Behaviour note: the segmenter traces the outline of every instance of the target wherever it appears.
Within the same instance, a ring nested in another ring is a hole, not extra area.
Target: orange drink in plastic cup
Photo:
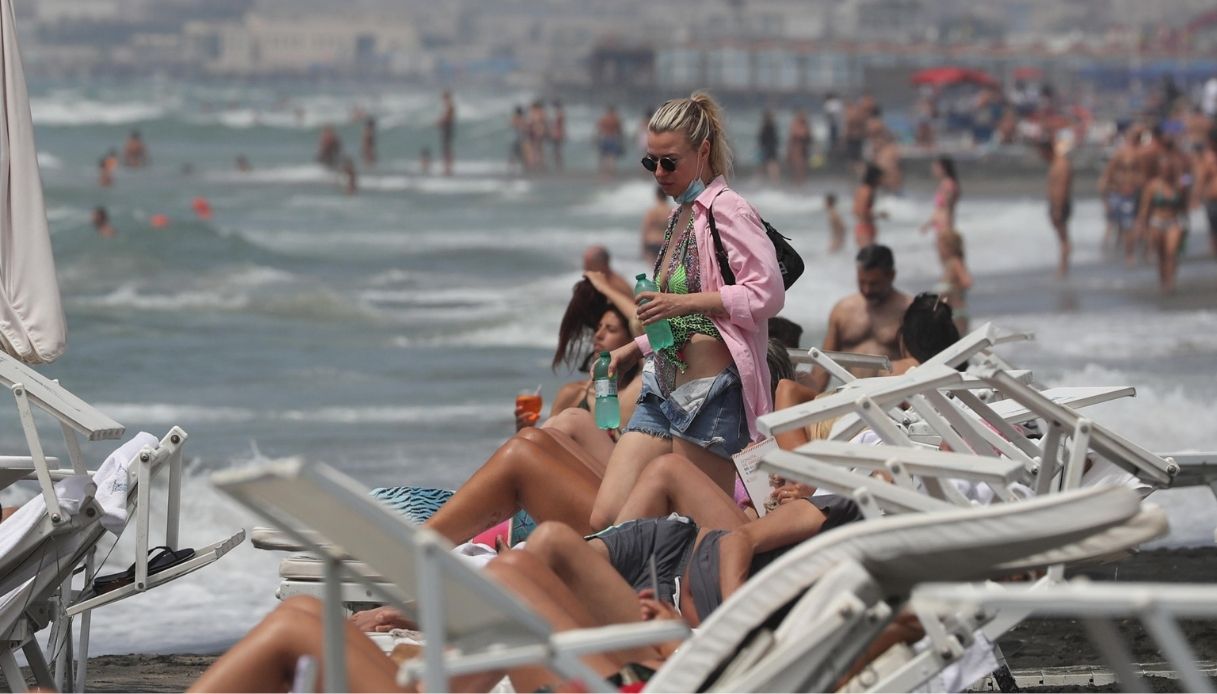
[[[531,422],[534,423],[539,419],[543,404],[543,400],[539,390],[530,390],[528,391],[521,391],[516,398],[516,408],[531,415]]]

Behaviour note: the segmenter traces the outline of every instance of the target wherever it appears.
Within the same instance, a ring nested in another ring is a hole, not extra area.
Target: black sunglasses
[[[654,173],[660,165],[666,172],[671,172],[675,171],[678,165],[678,160],[669,156],[658,158],[648,155],[641,160],[642,166],[648,171]]]

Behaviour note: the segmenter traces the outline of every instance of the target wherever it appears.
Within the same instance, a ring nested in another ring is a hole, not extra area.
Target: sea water
[[[509,111],[529,94],[457,93],[456,177],[422,176],[417,153],[426,146],[437,156],[438,94],[419,89],[256,88],[153,83],[131,84],[31,84],[42,172],[69,332],[68,353],[42,370],[135,431],[161,435],[175,423],[189,432],[182,524],[183,544],[198,547],[256,521],[209,485],[210,471],[292,458],[331,464],[367,485],[458,485],[511,433],[514,393],[541,383],[548,403],[562,383],[581,375],[549,369],[560,316],[580,272],[580,252],[592,242],[608,246],[617,272],[629,278],[652,264],[640,257],[638,227],[655,189],[630,150],[616,179],[597,179],[591,130],[602,104],[568,104],[567,176],[508,177]],[[1050,276],[1057,251],[1037,181],[999,194],[972,193],[967,179],[959,217],[976,286],[971,296],[974,318],[1037,333],[1038,341],[1002,350],[1046,385],[1135,385],[1138,397],[1091,408],[1090,415],[1153,450],[1217,449],[1216,312],[1212,303],[1215,266],[1206,255],[1203,223],[1193,231],[1176,298],[1159,299],[1153,270],[1110,268],[1097,247],[1102,234],[1099,203],[1079,186],[1074,225],[1076,274],[1063,283]],[[247,543],[214,566],[93,616],[93,653],[217,650],[239,637],[275,604],[278,554],[253,550]],[[847,211],[851,185],[844,178],[795,188],[770,187],[744,176],[735,184],[803,254],[809,269],[789,293],[784,315],[805,326],[804,346],[820,343],[830,306],[855,287],[849,252],[829,257],[822,194],[834,190]],[[881,197],[880,239],[896,251],[899,287],[913,293],[931,288],[939,269],[931,240],[915,230],[932,212],[925,184],[902,197]],[[318,128],[335,123],[348,152],[358,153],[360,126],[350,118],[356,106],[379,118],[380,166],[360,172],[360,194],[347,197],[335,176],[312,163]],[[1154,495],[1172,513],[1172,544],[1211,544],[1215,505],[1207,491]],[[96,186],[96,160],[138,127],[149,148],[150,168],[119,171],[112,189]],[[755,162],[755,112],[730,113],[741,162]],[[91,209],[106,206],[119,236],[101,240],[89,224]],[[5,451],[20,451],[25,443],[13,416],[0,432]],[[132,561],[129,539],[104,554],[115,571]],[[205,196],[216,213],[210,222],[194,218],[190,201]],[[85,451],[98,463],[112,449],[110,443],[93,443]],[[29,489],[0,493],[5,505],[30,495]],[[149,227],[154,213],[171,217],[167,229]],[[252,172],[234,170],[238,153],[251,160]],[[39,419],[46,440],[56,438],[52,421]]]

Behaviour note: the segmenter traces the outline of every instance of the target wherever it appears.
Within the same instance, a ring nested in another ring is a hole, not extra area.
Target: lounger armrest
[[[56,381],[46,377],[5,353],[0,352],[0,384],[18,393],[63,423],[92,441],[120,438],[123,434],[125,427],[69,391]]]
[[[861,379],[851,382],[849,386],[828,396],[770,413],[757,418],[758,428],[766,435],[778,434],[821,420],[843,415],[857,410],[861,401],[868,398],[883,409],[896,405],[910,396],[924,390],[943,387],[962,380],[963,376],[952,368],[939,366],[924,368],[917,368],[902,376]]]
[[[1073,387],[1053,388],[1041,392],[1046,397],[1060,404],[1077,409],[1124,397],[1134,397],[1136,393],[1135,386],[1112,386],[1110,387]],[[1020,424],[1036,419],[1037,415],[1025,406],[1013,400],[1003,400],[987,404],[1008,424]]]
[[[557,648],[575,655],[591,654],[656,644],[668,641],[684,640],[692,633],[687,623],[679,620],[657,620],[657,621],[610,625],[604,627],[580,629],[556,633],[551,640]]]
[[[891,371],[891,363],[889,358],[885,356],[847,352],[821,350],[813,347],[808,350],[794,348],[787,351],[793,364],[810,364],[819,366],[836,375],[825,361],[826,358],[831,364],[845,369],[853,367],[887,371]]]
[[[767,454],[759,465],[762,470],[779,474],[787,478],[798,480],[849,498],[854,498],[861,493],[869,495],[885,511],[898,513],[913,512],[926,512],[959,509],[955,505],[904,489],[875,478],[856,474],[796,453],[778,450]]]
[[[444,668],[453,676],[464,674],[503,669],[535,664],[539,661],[539,650],[548,650],[557,659],[574,660],[581,656],[644,646],[670,641],[683,641],[692,633],[685,622],[677,620],[659,620],[571,630],[552,634],[546,646],[531,644],[498,648],[479,652],[465,653],[455,650],[443,654]],[[398,674],[398,683],[404,685],[421,680],[425,667],[424,655],[401,664]],[[592,691],[614,691],[606,681],[599,680],[583,682]]]
[[[964,583],[926,583],[914,588],[913,601],[926,607],[954,609],[963,606],[989,610],[1012,608],[1028,609],[1037,614],[1077,616],[1120,616],[1152,609],[1158,609],[1181,617],[1203,619],[1217,618],[1217,586],[1210,584],[1162,583],[1140,583],[1132,582],[1110,583],[1075,580],[1055,585],[1039,585],[1032,587],[1005,584],[995,585]]]
[[[1217,482],[1217,452],[1198,453],[1191,452],[1187,453],[1163,453],[1157,454],[1164,459],[1171,459],[1178,465],[1179,471],[1172,483],[1173,487],[1194,486],[1209,486]]]
[[[1024,467],[1021,462],[1007,459],[900,446],[865,446],[833,441],[813,441],[798,448],[795,452],[829,464],[860,468],[872,471],[883,470],[893,461],[903,465],[906,472],[912,475],[948,479],[966,479],[984,483],[1002,485],[1020,481]]]
[[[959,340],[953,345],[927,360],[923,365],[937,365],[958,366],[966,361],[976,354],[991,348],[996,345],[1016,341],[1024,341],[1034,339],[1034,333],[1001,330],[990,322],[984,324]]]

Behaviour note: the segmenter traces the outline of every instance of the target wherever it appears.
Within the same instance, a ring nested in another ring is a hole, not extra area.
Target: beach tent
[[[0,109],[0,349],[28,363],[48,363],[62,354],[66,344],[66,326],[60,299],[38,165],[31,112],[17,41],[17,36],[11,0],[0,0]]]
[[[958,84],[967,83],[985,86],[999,86],[998,80],[981,70],[955,66],[942,66],[940,67],[927,68],[914,73],[910,78],[913,85],[926,85],[936,87],[943,87]]]

